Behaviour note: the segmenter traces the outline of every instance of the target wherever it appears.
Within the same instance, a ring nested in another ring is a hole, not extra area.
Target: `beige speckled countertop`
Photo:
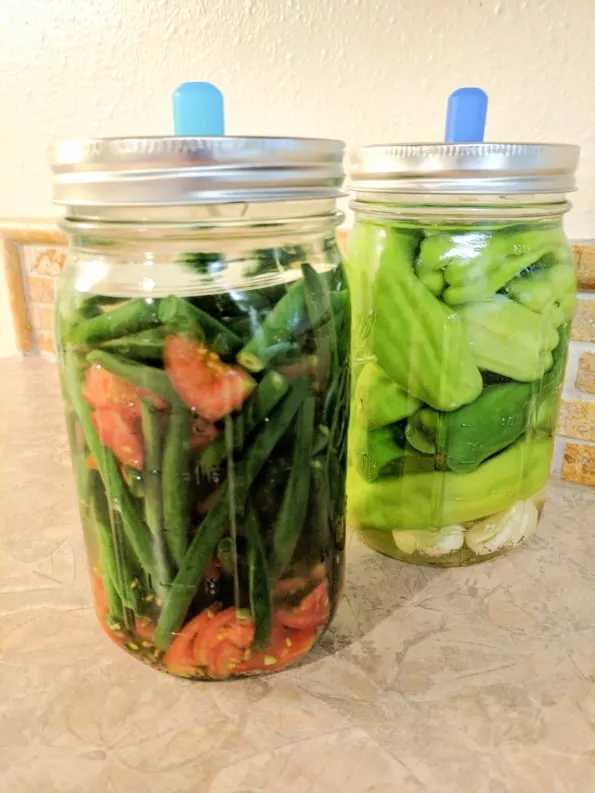
[[[465,569],[436,570],[402,565],[372,553],[352,538],[348,550],[348,583],[338,618],[318,649],[299,667],[273,676],[230,683],[198,684],[169,678],[134,661],[107,640],[96,623],[90,596],[54,364],[37,359],[0,361],[1,516],[0,603],[0,793],[592,793],[595,789],[595,491],[553,482],[541,530],[527,545],[496,561]]]

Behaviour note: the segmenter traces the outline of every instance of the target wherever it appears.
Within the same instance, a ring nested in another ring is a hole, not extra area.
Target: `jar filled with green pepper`
[[[56,201],[64,205],[70,250],[56,304],[56,333],[66,417],[97,615],[108,636],[144,662],[176,675],[200,679],[218,679],[277,670],[304,656],[315,643],[335,613],[343,578],[346,449],[349,397],[349,297],[334,232],[341,217],[335,206],[342,179],[343,146],[339,141],[265,138],[169,138],[88,140],[58,144],[52,151]]]
[[[569,205],[564,195],[573,189],[579,148],[567,145],[487,144],[372,146],[351,152],[348,163],[348,179],[356,221],[347,243],[347,266],[352,296],[352,410],[349,437],[348,521],[369,545],[388,555],[417,564],[463,565],[494,557],[519,543],[535,529],[544,500],[576,288],[572,254],[561,223]]]

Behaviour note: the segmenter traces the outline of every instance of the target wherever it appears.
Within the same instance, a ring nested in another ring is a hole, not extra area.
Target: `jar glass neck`
[[[503,224],[559,220],[572,206],[563,194],[546,195],[467,195],[383,194],[374,194],[356,194],[350,203],[350,207],[355,213],[357,219],[397,220],[402,222],[463,225],[482,223]]]

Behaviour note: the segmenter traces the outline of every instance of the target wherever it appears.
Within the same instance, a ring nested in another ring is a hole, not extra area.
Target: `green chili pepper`
[[[421,416],[421,410],[409,417],[406,427],[405,436],[410,445],[417,451],[425,455],[433,455],[436,451],[436,446],[433,438],[422,421]],[[470,404],[477,404],[477,400]]]
[[[549,438],[532,438],[526,435],[504,451],[486,461],[471,473],[463,474],[439,471],[410,474],[400,477],[381,478],[373,483],[367,482],[351,467],[348,479],[348,521],[354,525],[381,530],[416,529],[438,528],[463,523],[505,510],[517,501],[527,498],[545,486],[548,477],[553,440]]]
[[[418,274],[425,279],[437,272],[443,272],[448,286],[441,295],[448,304],[455,305],[482,300],[494,294],[525,269],[551,255],[562,261],[567,259],[568,246],[562,230],[556,226],[530,229],[509,229],[495,232],[476,230],[462,232],[433,234],[426,237],[422,243],[417,263]]]
[[[474,402],[451,413],[438,414],[435,436],[435,446],[445,465],[451,470],[462,473],[473,471],[485,460],[513,443],[525,432],[530,424],[530,418],[535,409],[539,382],[527,384],[513,383],[488,386]]]
[[[392,425],[368,431],[358,422],[354,421],[350,427],[349,442],[349,450],[350,460],[360,475],[370,482],[375,480],[379,477],[390,475],[398,475],[409,472],[434,469],[434,458],[418,453],[417,449],[405,442],[405,433],[402,427],[398,425]]]
[[[506,291],[515,301],[536,312],[543,312],[552,302],[562,300],[569,295],[574,295],[576,288],[576,274],[570,263],[564,263],[525,274],[513,279],[507,284]]]
[[[457,314],[463,323],[468,337],[468,344],[477,366],[521,382],[528,382],[539,379],[552,366],[552,351],[558,344],[559,336],[551,317],[540,315],[502,295],[495,295],[489,300],[479,303],[468,304],[457,310]]]
[[[436,298],[418,278],[412,267],[419,240],[418,234],[369,223],[360,223],[350,235],[347,258],[355,263],[350,274],[355,327],[352,344],[353,361],[365,359],[372,351],[378,364],[391,379],[412,396],[440,410],[452,410],[475,399],[482,389],[482,378],[470,352],[462,321],[455,313]]]

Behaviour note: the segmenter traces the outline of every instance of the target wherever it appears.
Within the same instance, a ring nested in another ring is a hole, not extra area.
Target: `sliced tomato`
[[[109,372],[99,365],[92,365],[86,370],[85,379],[82,391],[82,396],[88,404],[95,408],[131,407],[138,402],[138,395],[136,387]]]
[[[214,441],[220,433],[219,429],[212,423],[199,416],[193,420],[191,432],[190,447],[192,452],[201,451]]]
[[[244,401],[255,388],[255,381],[242,368],[222,362],[218,356],[201,343],[181,336],[168,336],[165,341],[164,358],[166,371],[175,389],[185,403],[207,421],[214,422],[240,408]]]
[[[120,463],[131,467],[137,470],[142,470],[144,459],[142,436],[137,418],[134,411],[123,409],[100,408],[94,411],[91,418],[96,429],[101,443],[112,451]]]
[[[306,654],[310,650],[316,639],[317,635],[317,630],[299,631],[289,629],[275,619],[273,624],[270,642],[266,649],[254,652],[248,651],[244,659],[236,666],[235,673],[240,674],[259,671],[275,671],[295,661]]]
[[[274,590],[274,595],[275,599],[282,599],[294,596],[309,589],[314,585],[323,581],[326,575],[326,568],[324,563],[319,563],[310,570],[307,576],[295,576],[291,578],[284,578],[279,580],[276,584]]]
[[[254,637],[254,625],[251,619],[238,617],[234,607],[221,611],[206,609],[184,626],[172,643],[164,658],[164,663],[170,672],[183,676],[190,676],[196,673],[198,668],[203,669],[210,678],[224,679],[230,676],[244,657]]]
[[[195,662],[200,666],[205,668],[210,677],[224,679],[234,672],[235,668],[243,658],[254,638],[254,623],[250,618],[238,617],[236,609],[232,607],[213,615],[207,623],[204,631],[197,634],[193,643],[193,651]]]
[[[330,609],[328,594],[328,585],[325,579],[301,601],[299,605],[293,608],[285,608],[277,609],[275,613],[276,619],[283,625],[288,628],[307,631],[315,629],[321,626],[329,619]]]
[[[213,613],[209,608],[199,614],[187,623],[175,637],[172,643],[166,653],[163,660],[164,664],[170,672],[179,676],[192,676],[196,671],[196,664],[193,653],[193,643],[197,634],[204,630],[208,621]]]
[[[99,365],[93,365],[88,368],[85,374],[85,380],[82,391],[83,397],[88,404],[95,408],[126,408],[134,411],[135,415],[140,416],[140,397],[150,398],[157,409],[164,409],[168,407],[168,401],[146,390],[133,385],[121,378],[109,372]]]

